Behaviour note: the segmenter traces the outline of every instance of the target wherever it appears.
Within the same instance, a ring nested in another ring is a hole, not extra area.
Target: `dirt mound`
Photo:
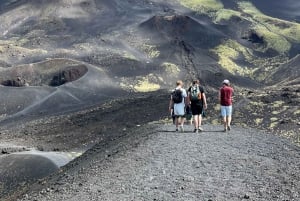
[[[28,85],[33,86],[42,86],[46,85],[51,86],[59,86],[69,82],[75,81],[85,75],[88,70],[85,65],[72,63],[68,60],[60,59],[56,59],[47,61],[33,64],[18,66],[10,68],[6,68],[2,73],[0,77],[0,83],[5,86],[20,87]]]
[[[204,23],[193,18],[189,16],[181,15],[176,15],[160,16],[156,15],[141,24],[140,27],[146,32],[156,38],[154,40],[163,40],[167,39],[172,40],[176,40],[181,39],[179,40],[185,41],[192,44],[197,47],[197,46],[202,48],[207,47],[212,47],[216,45],[221,41],[219,40],[225,36],[219,32],[213,24]]]

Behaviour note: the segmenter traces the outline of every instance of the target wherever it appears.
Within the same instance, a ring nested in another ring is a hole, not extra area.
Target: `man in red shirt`
[[[230,87],[230,83],[229,80],[225,79],[222,84],[223,85],[221,89],[219,91],[219,100],[221,107],[221,115],[223,119],[224,125],[224,132],[231,129],[232,110],[232,103],[233,89],[234,88]]]

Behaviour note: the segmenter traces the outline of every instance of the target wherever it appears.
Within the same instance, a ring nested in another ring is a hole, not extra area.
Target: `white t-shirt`
[[[181,116],[185,115],[185,99],[187,96],[186,90],[182,88],[181,87],[182,92],[182,96],[183,98],[181,103],[175,103],[174,106],[174,114],[177,115]],[[175,90],[179,89],[179,88],[178,86]]]

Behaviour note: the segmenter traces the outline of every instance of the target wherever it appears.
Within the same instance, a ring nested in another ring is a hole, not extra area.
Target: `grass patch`
[[[137,84],[133,87],[135,91],[140,92],[149,92],[156,91],[160,89],[160,85],[155,83],[152,81],[153,77],[153,75],[151,74],[145,77],[139,78],[138,79]]]
[[[132,54],[130,52],[124,51],[123,53],[123,57],[130,60],[137,60],[137,58]]]
[[[300,42],[300,24],[279,19],[268,16],[262,13],[250,2],[243,1],[238,3],[239,7],[241,11],[251,16],[249,17],[245,17],[253,23],[253,27],[260,35],[264,37],[264,38],[268,44],[268,48],[274,49],[280,53],[284,53],[290,50],[291,46],[290,42]]]
[[[294,113],[294,115],[299,115],[300,114],[300,110],[296,110]]]
[[[284,101],[274,101],[272,105],[272,107],[273,107],[277,108],[282,106],[284,103]]]
[[[217,23],[218,23],[224,20],[226,21],[230,20],[231,17],[236,16],[241,17],[241,13],[240,12],[228,9],[221,9],[217,11],[215,15],[215,19],[214,22]]]
[[[282,113],[279,111],[272,111],[272,114],[275,115]]]
[[[166,73],[167,72],[169,74],[175,74],[177,75],[180,71],[180,69],[176,64],[165,62],[161,64],[161,67],[163,67]]]
[[[244,47],[237,42],[232,40],[228,40],[221,44],[211,51],[213,52],[219,56],[219,61],[218,63],[225,69],[231,73],[237,75],[248,76],[252,77],[253,70],[246,66],[240,66],[233,61],[239,58],[238,57],[242,55],[243,56],[248,60],[251,61],[253,56],[248,52],[252,51]]]
[[[141,48],[142,48],[142,49],[148,56],[148,57],[152,59],[152,58],[156,58],[160,55],[160,51],[158,50],[157,49],[155,46],[146,44],[143,44]]]
[[[180,4],[184,6],[185,7],[189,8],[194,11],[201,13],[208,13],[214,11],[218,11],[218,10],[223,8],[223,4],[218,0],[179,0]]]
[[[267,44],[267,46],[263,48],[258,48],[259,51],[263,51],[263,52],[270,48],[275,50],[280,53],[286,53],[290,50],[291,46],[291,44],[286,38],[281,35],[277,34],[279,32],[274,32],[269,29],[265,26],[258,24],[254,28],[258,34],[263,37]]]
[[[260,125],[262,123],[263,119],[264,118],[259,118],[255,119],[255,121],[256,125]]]

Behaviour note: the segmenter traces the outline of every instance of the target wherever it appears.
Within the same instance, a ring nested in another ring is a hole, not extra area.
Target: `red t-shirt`
[[[232,105],[232,98],[233,92],[233,88],[232,88],[228,86],[224,86],[220,89],[220,93],[221,105],[224,106],[228,106]]]

